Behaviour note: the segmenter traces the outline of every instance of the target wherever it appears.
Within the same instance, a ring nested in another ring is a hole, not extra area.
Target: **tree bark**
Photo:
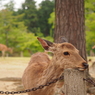
[[[55,16],[56,14],[55,23],[56,23],[55,28],[54,37],[54,41],[58,43],[59,41],[60,43],[60,37],[65,37],[68,41],[68,42],[73,44],[79,51],[81,56],[86,60],[87,60],[86,52],[86,48],[85,33],[85,27],[84,29],[85,25],[84,12],[84,0],[55,0]],[[64,77],[65,91],[65,95],[86,95],[86,91],[85,82],[83,81],[83,77],[85,77],[85,73],[84,72],[80,72],[75,70],[69,70],[71,71],[66,70],[68,71],[64,72],[65,73]]]
[[[84,10],[84,0],[56,0],[55,5],[55,13],[56,17],[55,15],[56,19],[55,18],[56,22],[55,29],[54,38],[55,42],[59,42],[60,35],[61,36],[62,36],[66,38],[67,38],[68,42],[72,43],[77,49],[79,49],[81,56],[86,59],[86,51],[85,47],[86,49],[85,42],[85,33],[84,29],[85,31],[84,25],[85,27]]]
[[[66,69],[64,72],[64,77],[65,75],[64,80],[64,89],[65,95],[86,95],[86,90],[85,81],[84,83],[83,78],[85,78],[85,77],[84,73],[77,70],[70,69]]]

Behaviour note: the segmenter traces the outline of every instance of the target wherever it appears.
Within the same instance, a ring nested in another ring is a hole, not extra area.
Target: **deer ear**
[[[61,36],[59,39],[59,43],[69,42],[68,41],[65,37],[64,37]]]
[[[49,41],[42,39],[38,37],[37,38],[41,44],[42,46],[45,50],[49,50],[50,49],[48,48],[53,46],[53,43]]]

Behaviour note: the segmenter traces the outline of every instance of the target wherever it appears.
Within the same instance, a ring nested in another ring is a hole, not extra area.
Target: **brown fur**
[[[49,51],[52,51],[54,55],[53,56],[52,60],[50,60],[47,54],[43,53],[39,53],[33,54],[29,63],[27,67],[24,72],[22,79],[22,81],[24,85],[25,89],[30,89],[34,87],[38,87],[39,85],[43,85],[47,83],[48,82],[52,81],[54,79],[59,77],[63,73],[64,69],[68,68],[72,68],[85,70],[84,65],[83,67],[82,63],[86,62],[79,54],[79,52],[73,45],[69,43],[65,43],[57,44],[56,43],[50,44],[52,43],[48,44],[43,39],[39,38],[38,40],[39,40],[44,48]],[[57,83],[52,84],[49,86],[45,87],[42,89],[36,91],[32,91],[27,94],[29,95],[55,95],[55,91],[57,87],[61,87],[63,84],[63,82],[59,85],[58,81]],[[70,55],[64,55],[64,52],[69,52]]]
[[[95,49],[95,45],[91,48],[94,49]]]
[[[2,44],[0,44],[0,50],[2,53],[3,58],[4,56],[6,51],[10,52],[11,53],[12,53],[12,49],[7,47],[6,45]]]

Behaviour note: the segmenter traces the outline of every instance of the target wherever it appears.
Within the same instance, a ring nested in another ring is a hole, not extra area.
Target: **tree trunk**
[[[55,3],[55,13],[56,17],[55,21],[56,21],[54,37],[55,42],[59,42],[60,41],[60,37],[65,37],[68,41],[68,42],[73,44],[79,51],[81,56],[86,60],[87,60],[86,52],[85,31],[85,27],[84,29],[85,24],[84,21],[85,23],[84,14],[84,0],[56,0]],[[85,81],[84,83],[83,78],[85,75],[85,73],[84,72],[80,72],[75,70],[72,70],[68,71],[68,70],[64,72],[65,74],[64,76],[65,80],[64,78],[65,83],[64,81],[65,87],[65,95],[86,95]]]
[[[20,52],[20,57],[23,57],[23,51]]]
[[[68,41],[69,42],[73,44],[77,49],[79,49],[81,56],[86,59],[86,51],[85,47],[86,49],[85,42],[85,36],[84,25],[85,27],[84,20],[84,0],[56,0],[55,5],[56,3],[55,7],[56,7],[55,11],[56,15],[55,13],[56,17],[56,23],[54,37],[55,42],[59,42],[59,40],[60,36],[61,36],[65,37]]]
[[[86,91],[85,82],[84,83],[83,78],[85,78],[85,77],[84,73],[77,70],[72,70],[74,69],[70,70],[72,69],[68,69],[64,71],[64,77],[65,75],[64,80],[64,86],[65,90],[64,88],[65,95],[86,95]]]

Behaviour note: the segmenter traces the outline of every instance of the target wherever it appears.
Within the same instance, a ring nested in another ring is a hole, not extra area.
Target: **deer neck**
[[[54,57],[51,61],[51,62],[48,68],[44,71],[43,76],[43,78],[47,79],[46,82],[46,83],[52,81],[52,80],[57,78],[63,73],[63,69],[61,68],[60,67],[57,60],[56,61]]]

